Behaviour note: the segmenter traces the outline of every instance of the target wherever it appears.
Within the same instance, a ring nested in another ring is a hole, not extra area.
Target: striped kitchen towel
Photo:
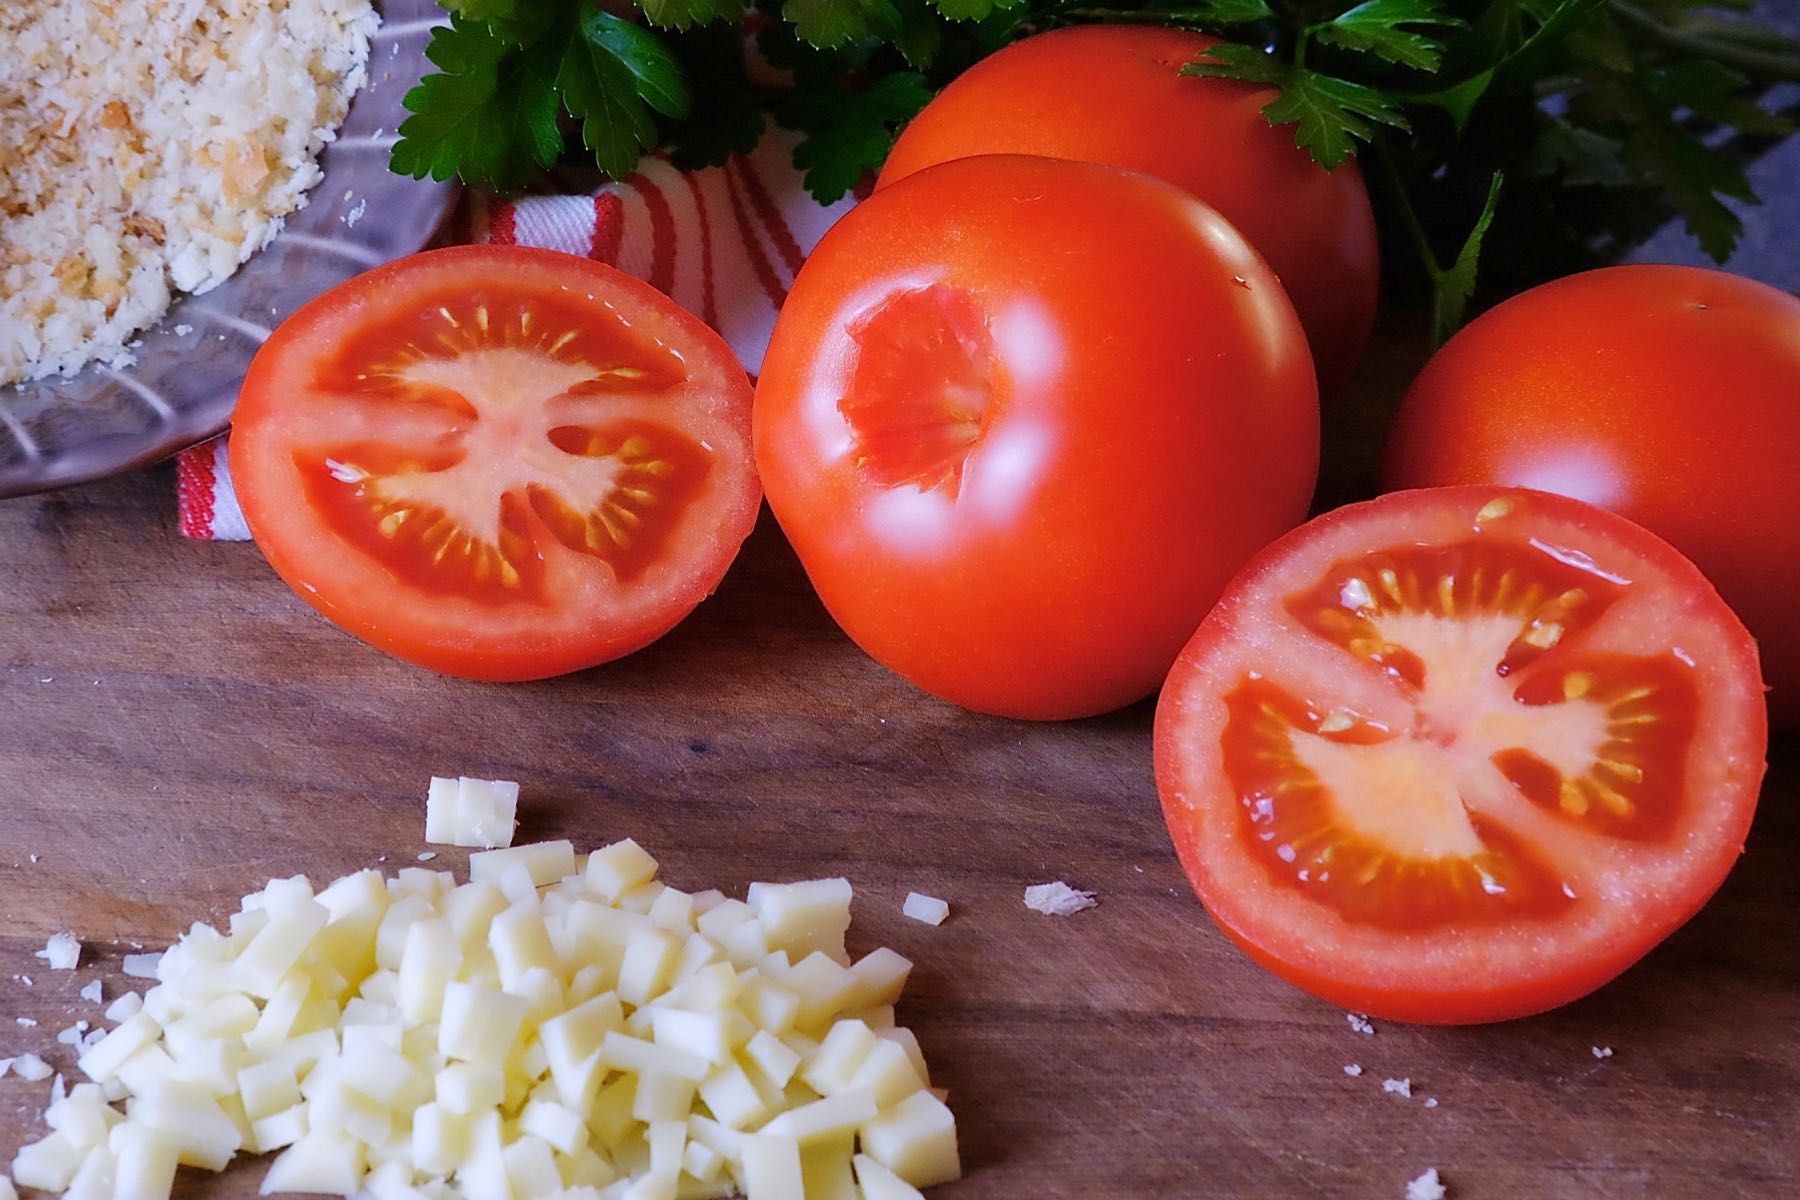
[[[759,371],[777,312],[803,259],[833,222],[856,202],[853,196],[822,207],[804,189],[790,159],[796,135],[773,129],[751,154],[736,157],[725,166],[683,173],[659,157],[646,158],[632,176],[587,195],[543,195],[512,201],[469,192],[451,230],[461,240],[542,247],[599,259],[651,283],[707,322],[725,338],[752,377]],[[182,453],[176,468],[181,533],[190,538],[245,541],[250,536],[232,490],[227,438],[222,437]]]

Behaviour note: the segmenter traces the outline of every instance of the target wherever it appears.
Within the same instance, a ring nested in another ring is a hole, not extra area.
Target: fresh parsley
[[[1774,85],[1800,82],[1800,44],[1743,17],[1746,0],[635,0],[636,9],[588,0],[439,0],[453,15],[427,49],[435,69],[409,95],[392,166],[400,173],[518,188],[555,163],[583,159],[616,178],[631,172],[642,153],[666,144],[682,168],[720,163],[753,147],[771,119],[800,133],[794,160],[817,199],[834,201],[880,167],[900,127],[957,73],[1011,40],[1057,26],[1106,21],[1169,24],[1216,34],[1226,41],[1180,69],[1187,75],[1241,80],[1270,89],[1262,113],[1328,170],[1363,160],[1383,226],[1388,292],[1425,300],[1441,336],[1454,329],[1482,289],[1506,290],[1614,258],[1675,216],[1721,261],[1742,235],[1732,204],[1756,201],[1743,166],[1793,130],[1799,106],[1771,107]],[[783,90],[744,68],[745,31],[753,28],[760,57],[789,81]]]

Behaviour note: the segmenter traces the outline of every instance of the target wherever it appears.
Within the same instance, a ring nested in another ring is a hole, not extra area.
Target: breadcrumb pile
[[[369,0],[14,0],[0,7],[0,384],[73,374],[94,361],[120,367],[132,361],[128,342],[167,311],[176,292],[202,292],[222,282],[271,239],[322,174],[316,158],[337,129],[364,78],[370,38],[379,20]]]

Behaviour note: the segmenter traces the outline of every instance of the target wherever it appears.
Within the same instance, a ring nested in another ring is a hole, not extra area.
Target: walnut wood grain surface
[[[98,974],[115,995],[123,953],[167,943],[194,919],[218,920],[269,876],[409,865],[422,850],[423,787],[429,773],[515,778],[524,786],[522,837],[637,838],[661,857],[668,881],[691,888],[843,873],[858,887],[853,948],[890,944],[917,962],[901,1018],[915,1027],[959,1117],[967,1178],[936,1193],[944,1198],[1402,1197],[1407,1179],[1436,1165],[1458,1199],[1535,1197],[1793,1197],[1800,1183],[1800,744],[1780,743],[1747,854],[1716,900],[1616,985],[1551,1015],[1490,1028],[1426,1029],[1379,1023],[1373,1037],[1250,964],[1213,926],[1186,886],[1165,838],[1150,771],[1150,705],[1071,725],[1031,725],[975,716],[925,698],[866,659],[830,624],[773,524],[765,520],[719,593],[662,643],[610,667],[538,685],[485,686],[438,678],[385,658],[328,626],[279,582],[251,546],[183,542],[175,531],[170,471],[164,469],[71,492],[0,503],[0,1058],[33,1049],[72,1074],[72,1056],[54,1033],[95,1010],[75,993]],[[1410,347],[1382,346],[1353,400],[1328,418],[1339,447],[1321,494],[1335,502],[1364,491],[1384,411],[1418,360]],[[36,1136],[50,1085],[0,1078],[0,1156]],[[1062,921],[1026,911],[1020,889],[1057,877],[1099,892],[1100,907]],[[261,1170],[254,1162],[217,1179],[184,1172],[184,1195],[251,1197]],[[75,973],[47,971],[31,952],[65,928],[87,946]],[[899,916],[909,888],[949,898],[954,915],[936,930]],[[1413,1098],[1383,1094],[1382,1080],[1405,1077]],[[434,865],[462,867],[463,852],[442,850]]]

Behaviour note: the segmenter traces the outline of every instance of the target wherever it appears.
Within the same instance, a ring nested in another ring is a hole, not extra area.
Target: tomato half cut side
[[[1155,764],[1166,820],[1189,879],[1219,925],[1258,962],[1311,994],[1352,1009],[1406,1022],[1465,1023],[1508,1019],[1556,1007],[1613,979],[1694,914],[1719,886],[1744,846],[1764,768],[1766,717],[1755,643],[1696,568],[1660,539],[1622,518],[1574,500],[1517,489],[1447,488],[1401,492],[1332,512],[1277,540],[1243,569],[1181,655],[1163,690],[1156,717]]]
[[[399,658],[446,673],[491,681],[539,678],[591,666],[639,649],[671,629],[718,584],[753,524],[761,496],[750,448],[751,385],[726,343],[651,286],[598,262],[520,247],[459,247],[412,256],[360,275],[299,309],[265,344],[250,366],[234,418],[229,464],[248,525],[271,565],[298,593],[341,627]]]

